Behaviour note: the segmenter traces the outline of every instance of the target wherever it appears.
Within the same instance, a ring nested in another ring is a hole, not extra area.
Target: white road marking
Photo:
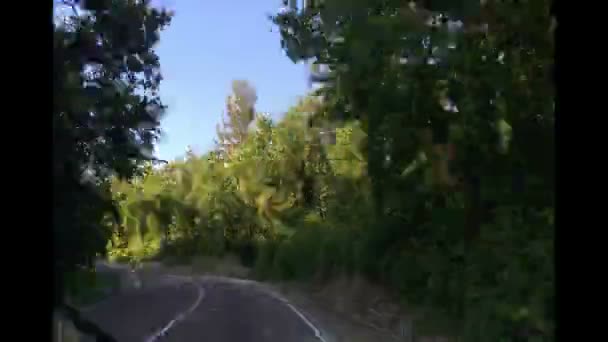
[[[204,297],[204,291],[202,287],[195,282],[189,277],[169,275],[167,277],[188,281],[197,287],[198,291],[198,296],[194,303],[185,311],[176,315],[176,317],[170,321],[161,329],[152,335],[145,339],[145,342],[154,342],[166,334],[171,328],[184,319],[190,314],[197,308]]]
[[[322,342],[327,342],[323,337],[321,334],[320,330],[315,327],[300,311],[296,309],[297,308],[285,300],[284,303],[295,313],[313,330],[316,338]]]
[[[324,342],[328,342],[322,335],[320,330],[314,326],[314,324],[308,320],[304,314],[303,314],[293,305],[285,298],[275,292],[268,289],[264,287],[259,283],[255,281],[251,280],[231,278],[218,276],[202,276],[201,280],[207,279],[211,279],[220,280],[228,283],[244,285],[256,285],[269,295],[275,298],[280,301],[288,307],[313,331],[315,336],[319,341]]]
[[[273,296],[282,302],[294,312],[314,333],[316,338],[322,342],[327,342],[322,335],[319,329],[316,328],[313,323],[309,321],[303,313],[302,313],[293,305],[286,299],[277,294],[273,293],[272,294]]]

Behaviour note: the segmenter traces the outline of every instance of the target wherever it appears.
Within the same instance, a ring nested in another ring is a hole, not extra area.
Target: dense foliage
[[[155,89],[154,77],[141,79],[134,74],[145,71],[149,64],[133,68],[127,64],[105,64],[95,76],[99,91],[76,83],[60,83],[67,101],[53,113],[58,123],[70,112],[71,124],[64,123],[61,139],[82,134],[62,144],[56,168],[73,167],[70,176],[63,176],[60,194],[62,229],[75,233],[57,233],[79,256],[65,255],[71,266],[82,263],[105,243],[111,257],[138,260],[153,256],[223,255],[233,251],[262,278],[323,281],[337,274],[360,274],[399,293],[405,304],[419,314],[417,327],[455,336],[463,341],[549,341],[554,339],[553,241],[554,197],[554,99],[551,76],[553,22],[547,0],[513,1],[419,1],[325,0],[298,11],[286,9],[272,19],[281,29],[283,47],[294,61],[311,60],[331,68],[318,95],[305,97],[277,123],[255,110],[256,92],[246,81],[236,81],[227,100],[225,125],[218,128],[217,148],[201,156],[191,153],[162,167],[150,162],[141,164],[138,145],[148,146],[156,134],[157,125],[137,125],[146,115],[141,109],[151,102],[161,106],[154,92],[147,98],[132,91],[140,81]],[[133,80],[122,96],[106,99],[102,80],[116,80],[118,74]],[[77,31],[56,30],[56,36],[106,31],[99,20],[88,22],[83,19]],[[119,221],[102,220],[104,197],[109,192],[119,211]],[[78,182],[83,165],[90,165],[98,176],[95,187]],[[75,51],[79,59],[61,64],[64,80],[71,70],[84,71],[82,52]],[[154,31],[169,18],[160,12]],[[140,2],[112,1],[146,9]],[[64,42],[54,52],[68,56]],[[138,139],[124,135],[138,128]],[[83,215],[75,220],[68,213]],[[109,235],[99,228],[102,221]],[[141,19],[142,12],[131,13]]]
[[[62,1],[59,5],[72,10],[65,16],[56,16],[54,25],[53,56],[54,89],[53,126],[53,213],[55,292],[55,306],[64,307],[66,291],[72,286],[77,273],[91,268],[94,258],[104,252],[110,232],[107,228],[108,222],[118,217],[110,194],[109,177],[128,179],[142,171],[141,162],[152,159],[152,147],[159,135],[159,120],[164,108],[158,94],[158,88],[161,78],[159,60],[153,49],[159,38],[159,32],[170,22],[171,14],[151,7],[149,1],[121,0]],[[66,313],[71,314],[76,310],[68,309]]]
[[[548,1],[411,1],[406,5],[401,1],[355,1],[327,0],[299,11],[285,11],[273,19],[282,29],[283,45],[294,60],[313,58],[333,69],[323,91],[328,105],[326,112],[331,120],[358,119],[367,136],[363,149],[366,153],[378,223],[387,236],[383,246],[384,262],[375,272],[384,281],[400,288],[408,299],[444,312],[455,323],[452,333],[468,341],[525,339],[530,337],[550,339],[552,335],[554,178],[554,105],[551,75],[553,47],[551,30],[554,26]]]

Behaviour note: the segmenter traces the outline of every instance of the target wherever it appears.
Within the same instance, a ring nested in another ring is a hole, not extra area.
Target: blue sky
[[[232,79],[246,79],[254,85],[258,93],[257,112],[270,112],[273,118],[277,118],[307,92],[306,69],[304,65],[292,63],[285,55],[280,46],[280,39],[278,31],[267,18],[267,14],[276,13],[282,4],[282,0],[242,0],[220,1],[186,0],[160,0],[156,2],[175,11],[175,16],[170,26],[161,33],[161,40],[156,49],[160,59],[164,80],[161,86],[161,97],[169,107],[161,126],[165,134],[158,146],[157,153],[159,158],[170,160],[183,155],[187,145],[193,146],[196,152],[202,153],[212,148],[216,124],[220,121],[225,105],[225,100],[229,92]]]

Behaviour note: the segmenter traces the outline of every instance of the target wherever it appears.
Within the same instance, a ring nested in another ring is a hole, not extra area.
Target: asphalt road
[[[85,315],[121,342],[286,342],[304,342],[323,341],[315,336],[315,329],[289,305],[251,284],[217,279],[175,277],[163,275],[152,279],[144,279],[142,288],[129,290],[114,296],[88,310]]]

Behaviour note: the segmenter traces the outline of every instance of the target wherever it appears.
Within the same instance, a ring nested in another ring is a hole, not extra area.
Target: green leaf
[[[499,136],[499,151],[504,154],[508,152],[512,135],[512,129],[505,119],[500,119],[496,124]]]
[[[142,63],[136,55],[128,55],[126,63],[129,69],[133,72],[143,72],[143,65]]]
[[[88,86],[84,88],[84,92],[86,95],[87,96],[94,99],[98,99],[102,94],[103,92],[101,87],[95,86]]]
[[[111,1],[112,0],[79,0],[78,2],[83,9],[91,11],[102,11],[108,9],[110,5]]]
[[[480,0],[434,0],[429,3],[433,4],[427,9],[434,12],[447,13],[451,17],[457,19],[465,20],[468,18],[473,17],[479,15],[481,7]]]
[[[141,60],[142,60],[145,65],[157,65],[159,60],[158,56],[153,52],[149,51],[140,55]]]

